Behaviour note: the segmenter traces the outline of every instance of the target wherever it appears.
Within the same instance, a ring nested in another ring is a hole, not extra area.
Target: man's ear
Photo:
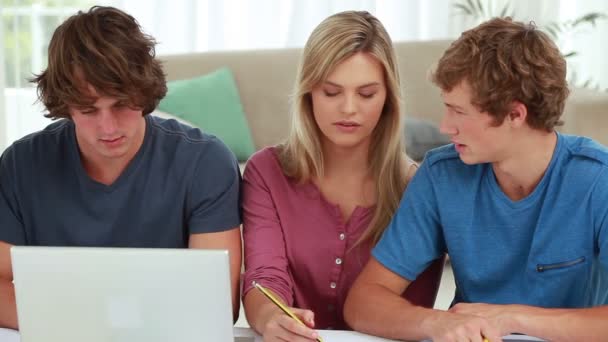
[[[508,121],[510,122],[511,126],[516,127],[520,127],[526,124],[526,121],[528,113],[526,105],[518,101],[512,101],[510,111],[507,117]]]

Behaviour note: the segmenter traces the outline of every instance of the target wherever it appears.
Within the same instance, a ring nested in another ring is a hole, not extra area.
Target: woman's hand
[[[272,315],[265,325],[263,331],[263,341],[266,342],[284,341],[303,342],[309,342],[314,341],[320,336],[314,329],[314,313],[309,310],[294,308],[289,308],[300,320],[306,324],[306,327],[282,312],[278,311]]]

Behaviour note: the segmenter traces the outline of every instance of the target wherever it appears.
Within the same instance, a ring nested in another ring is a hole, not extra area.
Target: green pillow
[[[245,161],[255,151],[251,135],[232,73],[228,68],[221,68],[211,73],[196,78],[172,81],[167,83],[168,89],[166,97],[159,103],[159,109],[189,122],[206,132],[218,136],[233,152],[239,161]]]

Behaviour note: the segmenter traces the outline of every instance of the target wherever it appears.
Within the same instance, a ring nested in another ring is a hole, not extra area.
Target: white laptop
[[[162,341],[197,342],[205,341],[222,342],[234,342],[228,252],[224,250],[168,249],[101,248],[60,247],[27,247],[15,246],[11,250],[18,318],[22,342],[158,342]]]

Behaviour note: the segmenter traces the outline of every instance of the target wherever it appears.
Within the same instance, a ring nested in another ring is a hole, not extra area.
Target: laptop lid
[[[233,342],[232,311],[228,252],[224,250],[51,247],[27,247],[15,246],[11,251],[18,318],[22,342],[107,342],[206,341]]]

